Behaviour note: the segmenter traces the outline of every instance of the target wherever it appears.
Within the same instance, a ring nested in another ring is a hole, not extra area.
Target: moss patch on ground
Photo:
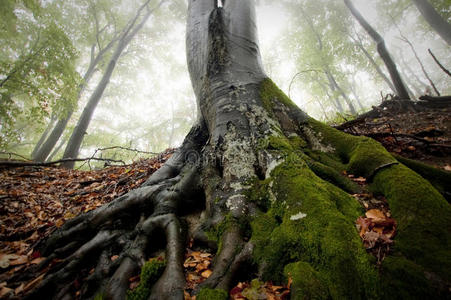
[[[150,295],[151,289],[154,283],[159,279],[162,274],[164,270],[166,265],[165,261],[159,260],[154,258],[153,260],[146,262],[142,268],[140,278],[140,282],[137,288],[127,293],[127,300],[147,300]]]

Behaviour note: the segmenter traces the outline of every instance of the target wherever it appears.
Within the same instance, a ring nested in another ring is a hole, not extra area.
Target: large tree
[[[187,52],[189,70],[198,105],[198,119],[181,146],[166,164],[151,176],[144,185],[104,206],[70,220],[40,245],[41,253],[48,258],[40,268],[57,258],[63,259],[27,297],[35,299],[64,298],[80,269],[96,267],[81,289],[81,298],[89,298],[101,292],[106,299],[124,299],[130,277],[134,275],[148,258],[151,249],[166,248],[166,268],[162,275],[153,285],[149,299],[184,299],[183,253],[188,233],[196,245],[218,248],[212,275],[198,288],[199,299],[206,299],[204,294],[216,294],[216,299],[227,299],[222,290],[228,290],[242,270],[266,280],[283,281],[287,276],[292,278],[292,299],[319,298],[428,298],[443,296],[447,291],[446,282],[451,279],[451,206],[430,183],[397,161],[378,143],[368,138],[349,136],[312,119],[288,99],[265,74],[260,60],[253,0],[226,0],[220,8],[215,0],[190,0],[188,9]],[[386,197],[398,229],[393,253],[386,258],[378,269],[372,256],[366,253],[354,224],[361,211],[360,205],[350,194],[356,190],[341,174],[342,170],[368,178],[374,191]],[[196,222],[185,222],[187,216],[200,212],[202,217]],[[112,262],[108,257],[119,252],[119,258]]]

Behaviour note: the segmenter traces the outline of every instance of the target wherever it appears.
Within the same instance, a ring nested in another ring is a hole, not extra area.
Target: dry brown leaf
[[[385,220],[386,218],[386,217],[382,211],[378,209],[371,209],[367,211],[365,215],[366,215],[367,218],[369,218],[373,219],[373,222],[381,220]]]
[[[113,261],[114,261],[118,259],[120,257],[118,255],[114,255],[110,258],[112,262]]]
[[[0,298],[2,298],[13,291],[13,289],[9,288],[5,286],[6,287],[2,287],[0,290]]]
[[[25,284],[24,286],[24,283],[21,284],[21,285],[14,290],[15,295],[17,295],[23,292]]]
[[[22,255],[15,259],[11,261],[10,260],[10,265],[13,266],[20,265],[24,264],[28,262],[28,257],[26,255]]]
[[[25,285],[24,290],[24,292],[28,292],[29,291],[39,284],[41,282],[45,275],[45,273],[42,274]]]
[[[211,276],[212,272],[211,270],[205,270],[205,271],[201,273],[201,276],[205,278],[209,278]]]
[[[34,259],[29,263],[32,264],[39,264],[46,259],[43,257],[39,257]]]
[[[10,266],[11,260],[13,260],[19,258],[19,256],[14,254],[6,254],[0,253],[0,267],[3,268],[8,268]]]

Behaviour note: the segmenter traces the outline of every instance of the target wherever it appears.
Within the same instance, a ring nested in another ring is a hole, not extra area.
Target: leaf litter
[[[388,203],[384,196],[374,196],[373,194],[365,192],[351,195],[366,209],[365,216],[360,216],[356,221],[356,227],[362,240],[364,246],[366,250],[377,258],[377,264],[380,265],[384,259],[390,252],[390,248],[393,244],[397,225],[395,219],[391,218],[391,214]],[[343,172],[350,179],[360,185],[363,191],[367,190],[367,182],[366,178],[360,177],[355,177],[354,175]]]
[[[92,210],[109,202],[135,188],[140,186],[148,177],[165,163],[176,149],[168,149],[156,157],[138,161],[130,165],[109,167],[104,169],[91,171],[71,170],[55,167],[32,167],[8,168],[0,169],[0,299],[6,299],[12,296],[20,295],[32,289],[43,279],[45,275],[58,261],[54,261],[35,278],[27,282],[11,282],[7,281],[16,273],[23,272],[28,268],[38,264],[45,260],[38,251],[33,249],[37,242],[49,235],[68,220],[82,213]],[[118,259],[113,256],[112,260]]]

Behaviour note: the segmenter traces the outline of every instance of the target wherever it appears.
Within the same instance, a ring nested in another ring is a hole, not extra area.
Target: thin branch
[[[428,49],[428,51],[433,58],[434,60],[438,65],[447,75],[451,77],[451,72],[444,67],[432,52],[431,49]]]
[[[290,82],[288,94],[288,97],[291,98],[291,91],[292,83],[293,85],[295,78],[296,80],[296,77],[304,73],[311,72],[322,72],[321,70],[311,69],[307,69],[309,70],[304,70],[299,72],[295,74]]]
[[[7,155],[9,156],[9,160],[10,158],[11,160],[12,156],[16,156],[24,159],[28,161],[32,161],[30,159],[26,157],[16,153],[10,152],[8,152],[0,151],[0,154]]]
[[[20,161],[0,161],[0,167],[15,167],[36,166],[48,166],[66,162],[79,162],[83,161],[84,162],[93,160],[97,161],[101,161],[117,163],[121,163],[122,165],[126,165],[125,161],[103,158],[95,158],[91,157],[89,158],[85,158],[67,159],[63,159],[51,162],[42,162]]]
[[[143,151],[141,150],[130,148],[125,147],[121,146],[110,146],[112,147],[100,148],[96,149],[96,151],[94,152],[110,150],[114,149],[118,149],[130,151],[140,153],[147,154],[158,155],[159,153]]]

